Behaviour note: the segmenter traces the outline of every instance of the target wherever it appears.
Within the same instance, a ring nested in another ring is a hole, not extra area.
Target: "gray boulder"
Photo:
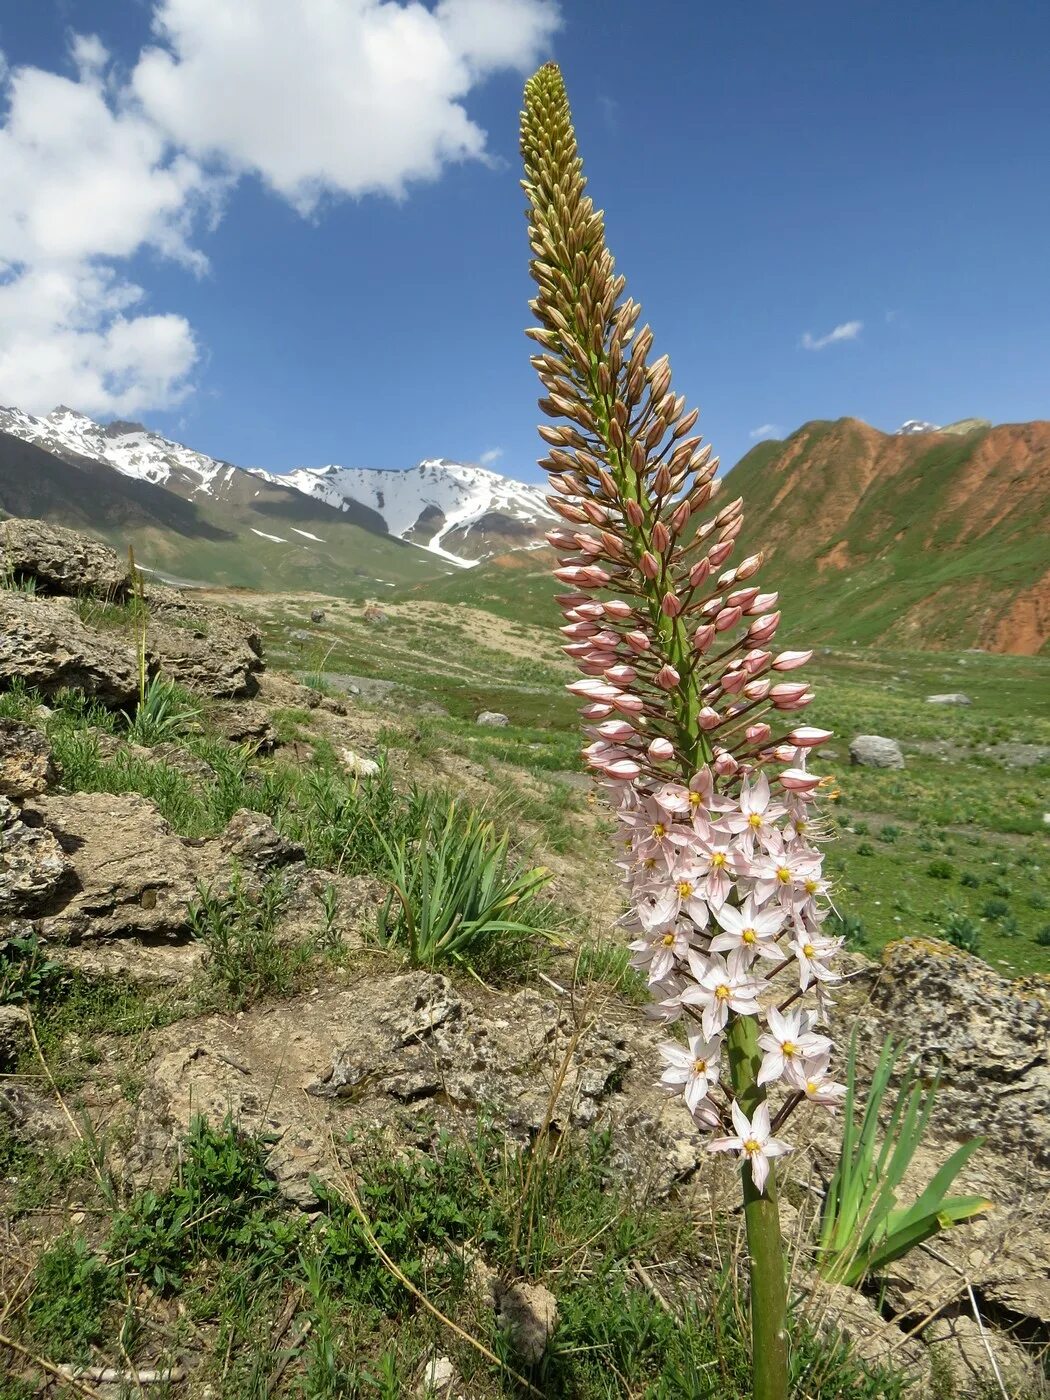
[[[52,759],[50,744],[42,733],[31,726],[10,718],[0,718],[0,795],[21,799],[43,792],[58,778]]]
[[[313,609],[310,614],[310,620],[312,624],[321,624],[325,622],[326,616],[324,609]]]
[[[263,669],[261,637],[255,627],[238,617],[223,610],[185,601],[175,591],[150,589],[146,599],[150,614],[147,632],[147,652],[152,667],[196,693],[215,698],[249,696],[258,690],[257,673]]]
[[[120,634],[94,631],[82,622],[70,600],[0,591],[0,688],[7,688],[17,679],[49,696],[65,688],[77,688],[108,705],[129,706],[138,695],[139,681],[137,657],[131,641]]]
[[[36,914],[53,900],[72,877],[72,868],[55,836],[51,831],[27,825],[7,798],[0,796],[0,917],[23,917]]]
[[[89,595],[111,601],[123,601],[131,590],[131,580],[127,561],[121,560],[113,549],[76,531],[39,520],[10,519],[0,527],[0,555],[3,571],[19,579],[34,579],[41,593],[71,596]]]
[[[904,768],[905,762],[903,754],[897,741],[886,737],[873,735],[860,735],[851,740],[849,747],[851,763],[855,765],[892,769]]]
[[[479,713],[475,720],[478,725],[498,727],[503,727],[509,725],[509,720],[508,716],[499,712],[494,712],[485,710]]]
[[[960,692],[931,694],[926,697],[927,703],[946,705],[957,705],[968,706],[972,704],[972,700],[966,695]]]

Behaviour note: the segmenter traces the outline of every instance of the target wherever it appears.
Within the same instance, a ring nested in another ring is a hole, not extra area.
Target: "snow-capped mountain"
[[[386,532],[458,567],[470,567],[495,553],[540,546],[554,517],[540,487],[518,482],[481,468],[441,458],[427,460],[406,471],[339,467],[299,468],[284,474],[241,468],[167,439],[137,423],[118,421],[104,426],[63,405],[39,419],[16,408],[0,408],[0,431],[39,447],[64,461],[104,463],[124,476],[158,486],[185,499],[221,507],[225,504],[276,510],[285,516],[289,500],[299,502],[304,528],[288,527],[297,539],[251,526],[251,533],[276,544],[324,542],[324,532],[305,523],[335,510],[343,518],[374,532]]]
[[[980,429],[993,426],[990,420],[975,417],[962,419],[944,426],[921,420],[906,420],[896,431],[896,435],[912,435],[934,433],[941,433],[957,436],[961,436]]]
[[[923,420],[906,420],[896,431],[896,435],[908,435],[923,434],[942,431],[940,426]]]
[[[138,423],[119,421],[104,426],[62,404],[44,418],[36,418],[15,408],[0,408],[0,431],[36,444],[65,459],[71,456],[105,462],[124,475],[163,486],[185,497],[201,492],[207,495],[220,495],[223,483],[231,479],[238,468],[161,437]]]
[[[441,458],[425,460],[409,471],[342,467],[300,468],[283,475],[263,474],[266,480],[292,486],[343,511],[352,503],[368,506],[383,518],[389,532],[457,564],[472,564],[502,549],[537,547],[555,517],[540,487],[521,483],[476,466]]]

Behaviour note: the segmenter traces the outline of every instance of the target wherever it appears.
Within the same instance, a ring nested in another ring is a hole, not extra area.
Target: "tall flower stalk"
[[[811,806],[821,779],[807,770],[808,755],[830,735],[797,720],[813,697],[806,684],[790,677],[811,653],[771,649],[778,626],[777,595],[754,582],[763,558],[756,553],[727,568],[742,526],[740,499],[715,509],[717,459],[693,432],[699,413],[673,392],[668,358],[650,358],[654,339],[606,249],[603,216],[588,196],[559,67],[548,63],[527,82],[521,128],[537,326],[527,332],[540,346],[532,361],[547,392],[539,406],[553,422],[541,426],[552,507],[565,523],[547,536],[558,553],[566,652],[584,675],[568,688],[585,703],[586,757],[618,818],[634,964],[647,974],[656,1017],[686,1021],[687,1043],[663,1045],[663,1085],[683,1098],[710,1151],[730,1151],[740,1159],[750,1265],[754,1390],[757,1400],[786,1400],[788,1371],[785,1270],[776,1199],[775,1159],[791,1149],[780,1133],[805,1099],[832,1109],[845,1093],[829,1076],[832,1041],[816,1029],[826,1015],[831,966],[842,942],[821,932],[828,905]]]

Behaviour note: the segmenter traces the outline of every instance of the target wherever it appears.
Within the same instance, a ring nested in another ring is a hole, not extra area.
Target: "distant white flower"
[[[772,1137],[768,1106],[764,1102],[756,1108],[750,1121],[734,1099],[731,1110],[737,1135],[713,1139],[708,1145],[708,1151],[734,1151],[750,1162],[752,1177],[756,1190],[760,1193],[764,1192],[769,1170],[769,1159],[785,1154],[791,1150],[789,1145]]]
[[[758,1043],[765,1053],[758,1076],[757,1084],[762,1085],[781,1079],[787,1066],[830,1052],[832,1043],[828,1037],[815,1034],[809,1029],[809,1018],[805,1012],[782,1014],[772,1006],[767,1013],[768,1032],[760,1035]]]

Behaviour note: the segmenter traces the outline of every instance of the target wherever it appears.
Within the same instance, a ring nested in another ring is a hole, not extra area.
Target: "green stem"
[[[788,1400],[787,1297],[783,1245],[780,1230],[774,1166],[771,1162],[765,1193],[761,1195],[754,1186],[749,1162],[742,1167],[743,1198],[749,1256],[753,1386],[753,1400]],[[761,1060],[756,1019],[747,1015],[733,1015],[728,1031],[727,1046],[733,1090],[743,1112],[750,1118],[766,1095],[756,1080]]]

